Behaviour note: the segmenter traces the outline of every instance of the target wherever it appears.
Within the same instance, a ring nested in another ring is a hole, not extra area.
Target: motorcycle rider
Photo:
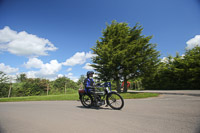
[[[84,83],[85,88],[85,92],[89,94],[91,97],[91,93],[94,97],[94,100],[96,104],[97,102],[97,97],[95,93],[95,89],[94,85],[95,83],[93,79],[93,76],[94,72],[92,71],[88,71],[87,74],[87,78],[85,78]]]
[[[87,74],[87,78],[85,78],[84,82],[85,90],[87,93],[94,89],[94,83],[93,76],[94,72],[92,71],[88,71]]]

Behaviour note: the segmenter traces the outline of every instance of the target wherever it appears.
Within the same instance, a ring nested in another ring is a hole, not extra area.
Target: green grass
[[[133,99],[142,98],[155,97],[159,96],[159,94],[157,93],[139,93],[131,92],[129,93],[120,93],[121,96],[125,99]]]
[[[4,98],[0,98],[0,102],[10,102],[25,101],[52,101],[67,100],[78,100],[78,98],[79,98],[77,93],[73,93],[75,94],[58,95],[41,96],[34,96],[18,97]]]
[[[79,98],[79,97],[78,93],[73,93],[73,94],[57,95],[41,96],[34,96],[18,97],[2,98],[0,98],[0,102],[11,102],[28,101],[54,101],[71,100],[78,100]],[[121,96],[125,99],[131,99],[142,98],[155,97],[159,95],[160,94],[152,93],[120,93]]]

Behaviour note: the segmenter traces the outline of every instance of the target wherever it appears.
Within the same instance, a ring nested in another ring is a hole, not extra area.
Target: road
[[[84,132],[95,133],[109,132],[118,133],[200,133],[200,96],[175,95],[164,94],[160,96],[155,98],[139,99],[125,100],[125,105],[123,109],[119,111],[107,107],[87,109],[82,107],[80,101],[52,101],[30,102],[18,102],[0,103],[0,132],[3,133],[71,133],[86,133]]]

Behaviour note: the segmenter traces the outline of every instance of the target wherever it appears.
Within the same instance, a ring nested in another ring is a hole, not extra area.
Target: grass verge
[[[157,93],[139,93],[131,92],[129,93],[120,93],[121,96],[125,99],[133,99],[142,98],[155,97],[159,96],[159,94]]]
[[[11,102],[28,101],[55,101],[72,100],[78,100],[79,98],[79,97],[78,93],[74,93],[74,94],[56,95],[42,96],[34,96],[18,97],[4,98],[0,98],[0,102]],[[142,98],[155,97],[159,95],[160,94],[152,93],[120,93],[121,96],[125,99],[131,99]]]

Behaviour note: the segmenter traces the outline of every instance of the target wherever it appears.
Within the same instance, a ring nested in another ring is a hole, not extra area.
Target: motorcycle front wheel
[[[118,110],[122,109],[124,105],[124,101],[122,97],[117,93],[116,92],[112,92],[110,93],[109,93],[106,99],[107,100],[107,104],[113,109]]]

